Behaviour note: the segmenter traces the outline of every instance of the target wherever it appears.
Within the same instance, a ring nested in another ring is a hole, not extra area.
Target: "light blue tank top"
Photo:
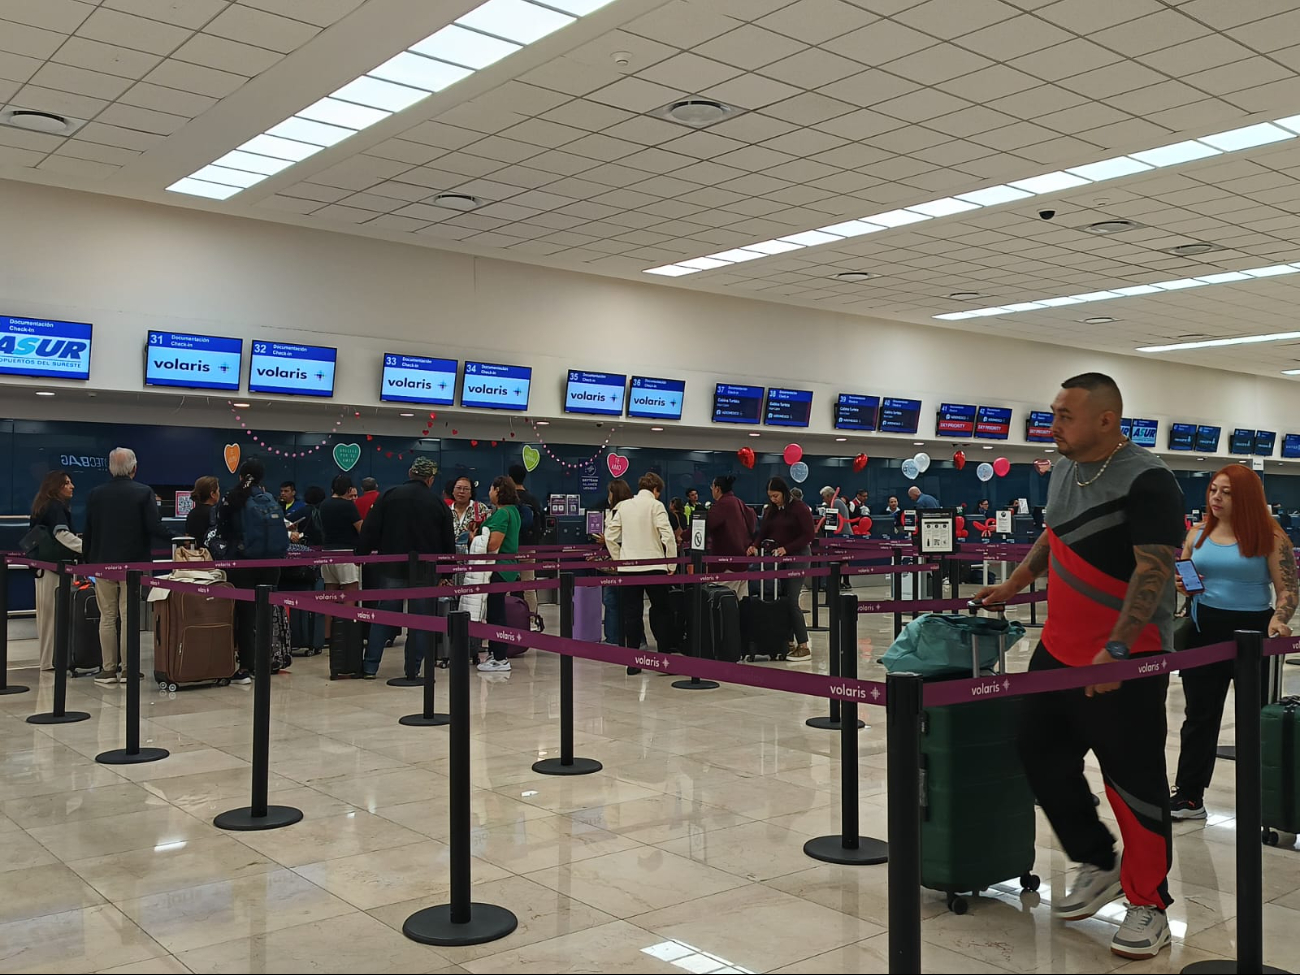
[[[1207,538],[1200,547],[1193,547],[1191,557],[1199,574],[1203,577],[1205,592],[1197,596],[1195,602],[1215,609],[1233,611],[1257,611],[1269,609],[1272,604],[1271,577],[1266,556],[1247,558],[1242,556],[1236,542],[1224,545]]]

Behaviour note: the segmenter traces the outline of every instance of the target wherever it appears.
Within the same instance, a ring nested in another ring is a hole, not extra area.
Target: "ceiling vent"
[[[429,202],[433,205],[460,211],[471,211],[481,206],[483,201],[473,195],[454,193],[442,193],[433,197]]]
[[[1224,246],[1209,242],[1188,242],[1171,247],[1159,249],[1163,252],[1174,256],[1185,257],[1199,256],[1208,253],[1225,250]]]
[[[54,113],[27,108],[8,106],[0,110],[0,124],[35,132],[60,136],[69,136],[85,124],[84,120],[72,118]]]
[[[1128,219],[1110,219],[1093,223],[1080,228],[1085,232],[1098,235],[1110,235],[1139,229],[1143,226]]]
[[[703,97],[692,96],[676,100],[648,113],[654,117],[695,129],[704,129],[724,120],[741,114],[744,110],[717,100]]]

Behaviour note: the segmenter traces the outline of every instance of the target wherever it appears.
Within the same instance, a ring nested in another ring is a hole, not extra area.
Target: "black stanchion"
[[[66,710],[66,692],[70,656],[72,599],[71,594],[72,577],[63,563],[59,563],[57,572],[58,580],[55,605],[54,664],[55,667],[53,711],[34,714],[26,719],[29,724],[57,724],[78,722],[91,718],[87,712]]]
[[[702,658],[704,615],[704,598],[703,585],[696,583],[691,586],[689,595],[690,601],[690,626],[689,655],[698,658]],[[671,685],[675,689],[694,690],[717,689],[720,683],[710,680],[702,680],[696,677],[675,681]],[[703,553],[697,550],[692,552],[692,561],[694,572],[697,576],[703,572]]]
[[[25,685],[9,684],[7,680],[8,668],[8,568],[7,559],[0,558],[0,696],[29,692],[29,687]]]
[[[1029,605],[1029,621],[1027,626],[1033,628],[1039,627],[1043,624],[1039,623],[1037,617],[1037,603],[1031,602]],[[1037,580],[1031,580],[1029,591],[1032,595],[1037,592]]]
[[[127,678],[125,720],[125,748],[104,751],[95,757],[98,763],[111,765],[141,764],[161,760],[169,756],[169,750],[153,747],[141,749],[140,742],[140,666],[140,637],[141,571],[129,570],[126,579],[127,616],[123,622],[126,638],[124,669]]]
[[[551,775],[583,775],[600,771],[603,767],[599,761],[587,758],[574,758],[573,723],[573,657],[562,653],[560,660],[560,757],[540,760],[531,765],[534,772]],[[560,635],[566,639],[572,639],[574,624],[574,578],[571,572],[560,573],[559,603],[560,615]]]
[[[444,726],[451,722],[450,714],[437,712],[435,703],[437,646],[439,642],[446,639],[446,634],[430,633],[428,637],[429,647],[424,664],[423,687],[423,706],[421,712],[402,716],[399,720],[399,724],[407,726],[426,727]],[[440,615],[437,611],[441,600],[433,600],[434,615]],[[411,639],[412,635],[408,633],[407,640]]]
[[[251,804],[219,814],[214,820],[214,825],[223,829],[238,831],[254,831],[280,828],[299,822],[303,817],[302,811],[293,807],[268,804],[270,718],[271,694],[270,680],[272,611],[269,599],[274,587],[260,584],[256,589],[254,692]]]
[[[891,590],[892,598],[896,603],[902,601],[902,572],[891,574]],[[902,613],[899,609],[892,614],[895,640],[901,634],[903,626]],[[901,554],[896,550],[892,553],[891,566],[902,566]]]
[[[411,588],[418,587],[421,576],[419,554],[412,550],[408,553],[407,572],[407,585]],[[391,678],[386,681],[388,686],[406,687],[427,686],[427,680],[417,677],[409,677],[405,676]],[[434,668],[435,663],[434,659],[426,659],[424,663],[426,674]],[[408,645],[414,637],[414,633],[408,629],[405,639]],[[426,654],[426,658],[430,658],[434,655],[430,652]],[[408,601],[409,608],[413,601]],[[432,643],[432,634],[429,639]]]
[[[830,572],[827,589],[830,609],[830,629],[829,674],[832,678],[843,675],[843,657],[849,650],[845,647],[842,635],[843,628],[840,616],[842,609],[841,597],[842,565],[839,561],[829,565]],[[836,699],[830,699],[828,716],[806,719],[806,726],[827,730],[841,730],[842,703]],[[856,727],[865,727],[865,722],[855,719]],[[856,654],[856,635],[852,651]],[[856,619],[853,630],[856,634]]]
[[[469,652],[469,613],[458,611],[449,615],[451,708],[452,719],[450,737],[450,902],[418,911],[409,916],[403,926],[403,933],[412,940],[428,945],[465,946],[495,941],[512,933],[518,926],[517,916],[503,907],[471,901],[471,812]]]
[[[840,742],[841,786],[841,832],[837,835],[826,835],[809,840],[803,847],[805,854],[820,861],[849,865],[871,865],[888,861],[888,845],[879,839],[861,836],[858,831],[859,819],[859,780],[857,732],[861,723],[857,719],[857,703],[845,701],[841,703]],[[838,615],[841,633],[840,644],[843,651],[842,677],[857,679],[856,654],[847,652],[848,647],[857,648],[857,597],[847,594],[841,596]]]
[[[888,769],[887,773],[888,841],[889,849],[888,884],[889,972],[893,975],[912,975],[921,971],[921,743],[922,678],[916,674],[892,673],[886,679]]]
[[[811,603],[811,621],[807,628],[808,632],[825,632],[831,630],[829,626],[820,625],[819,614],[820,602],[819,597],[822,590],[821,576],[813,576],[809,590]]]
[[[1238,630],[1235,634],[1237,650],[1234,677],[1235,715],[1238,759],[1235,768],[1236,806],[1236,933],[1237,959],[1196,962],[1183,968],[1184,975],[1230,975],[1234,973],[1282,973],[1286,970],[1265,965],[1263,959],[1263,934],[1262,893],[1263,875],[1260,836],[1263,814],[1262,804],[1260,702],[1262,695],[1261,667],[1263,635],[1259,632]]]

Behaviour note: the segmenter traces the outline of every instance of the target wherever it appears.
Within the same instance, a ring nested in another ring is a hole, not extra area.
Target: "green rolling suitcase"
[[[1263,840],[1266,845],[1278,845],[1278,830],[1294,834],[1300,832],[1300,719],[1300,697],[1288,697],[1276,703],[1265,706],[1261,713],[1261,761]]]
[[[1017,743],[1021,721],[1021,699],[1007,698],[925,709],[923,714],[921,746],[922,778],[921,876],[923,886],[946,893],[949,910],[964,915],[969,905],[961,894],[976,894],[992,885],[1017,878],[1023,890],[1037,890],[1041,879],[1034,874],[1036,821],[1034,799],[1020,762]],[[999,672],[1005,671],[1005,641],[999,640]],[[972,647],[975,666],[978,677],[978,650]]]

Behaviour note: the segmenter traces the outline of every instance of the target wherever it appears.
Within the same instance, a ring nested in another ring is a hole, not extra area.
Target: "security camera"
[[[1038,215],[1042,220],[1051,221],[1055,216],[1057,212],[1053,209],[1044,209],[1039,211]]]

